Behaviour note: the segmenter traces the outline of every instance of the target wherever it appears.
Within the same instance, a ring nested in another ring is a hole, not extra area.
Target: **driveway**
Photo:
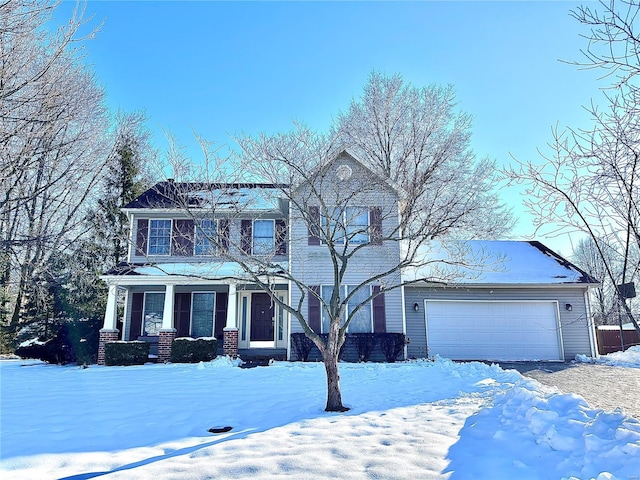
[[[640,420],[640,369],[581,363],[562,363],[524,362],[522,363],[499,363],[503,369],[514,369],[526,376],[532,378],[545,385],[555,387],[563,393],[573,393],[581,396],[593,407],[611,411],[620,406],[626,414]]]

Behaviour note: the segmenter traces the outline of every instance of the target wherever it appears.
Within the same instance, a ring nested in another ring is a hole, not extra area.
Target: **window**
[[[372,326],[372,312],[371,301],[366,301],[354,315],[348,328],[348,333],[368,333],[373,331]],[[363,302],[370,296],[371,292],[369,287],[362,287],[347,303],[343,324],[359,304]],[[321,295],[323,303],[328,306],[330,302],[333,291],[333,286],[327,285],[321,286]],[[321,327],[323,333],[327,333],[329,329],[330,320],[324,305],[321,308]],[[353,285],[344,285],[342,299],[356,290],[357,286]]]
[[[371,302],[369,301],[364,303],[354,315],[348,329],[352,333],[367,333],[372,332],[372,313]],[[366,287],[358,290],[355,294],[349,301],[347,305],[347,315],[350,315],[356,307],[370,296],[370,289]],[[350,295],[356,288],[355,286],[347,286],[347,291]]]
[[[209,337],[213,336],[215,307],[215,293],[211,292],[194,293],[192,296],[191,334],[194,338],[205,337]]]
[[[215,255],[216,251],[215,239],[217,234],[216,220],[201,220],[196,223],[195,242],[195,255]]]
[[[269,255],[274,253],[274,248],[275,228],[273,220],[255,220],[253,224],[253,247],[252,251],[254,255]]]
[[[162,321],[164,306],[165,293],[157,292],[146,292],[144,299],[143,326],[143,335],[148,336],[158,336],[162,325]]]
[[[150,220],[149,227],[149,234],[148,255],[169,255],[171,250],[171,220]]]
[[[368,231],[369,223],[369,213],[368,209],[360,207],[347,207],[345,214],[346,215],[345,222],[348,242],[351,243],[360,244],[367,243],[369,239]]]
[[[336,244],[343,244],[346,237],[348,244],[363,244],[369,242],[369,236],[368,232],[369,224],[369,212],[368,208],[360,207],[349,207],[343,209],[337,207],[326,216],[324,214],[321,219],[321,226],[327,238],[332,238]]]

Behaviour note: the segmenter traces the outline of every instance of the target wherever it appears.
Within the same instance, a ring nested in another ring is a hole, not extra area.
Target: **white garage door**
[[[516,301],[447,301],[425,300],[425,309],[427,333],[427,343],[430,355],[438,354],[448,358],[460,360],[492,360],[509,361],[532,360],[564,360],[561,344],[561,334],[558,318],[558,309],[556,301],[534,301],[530,302]]]

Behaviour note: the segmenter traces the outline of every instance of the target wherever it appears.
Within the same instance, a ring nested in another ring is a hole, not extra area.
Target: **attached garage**
[[[424,307],[428,350],[430,355],[438,355],[457,360],[485,360],[508,361],[538,360],[557,361],[565,360],[562,345],[562,334],[557,301],[475,301],[453,300],[424,300]]]

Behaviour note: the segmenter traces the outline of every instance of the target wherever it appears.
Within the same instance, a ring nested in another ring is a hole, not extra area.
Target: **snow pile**
[[[538,383],[524,380],[503,394],[498,395],[492,408],[481,410],[469,418],[460,433],[461,439],[450,451],[451,463],[448,469],[454,471],[460,462],[465,466],[465,475],[470,474],[472,478],[492,478],[491,472],[499,471],[506,478],[530,479],[553,478],[632,478],[640,472],[640,422],[625,416],[619,411],[609,413],[589,407],[580,396],[543,392]],[[469,455],[475,456],[477,460],[470,471],[466,461]]]
[[[588,357],[584,355],[576,355],[576,361],[584,363],[595,363],[616,366],[640,368],[640,346],[633,346],[622,352],[615,352],[595,358]]]
[[[107,478],[112,479],[215,479],[288,477],[309,479],[418,478],[422,479],[583,478],[628,478],[640,471],[640,424],[618,412],[607,413],[589,408],[580,397],[548,393],[539,383],[524,379],[518,372],[478,363],[457,364],[445,359],[387,364],[341,364],[341,382],[345,404],[352,409],[344,414],[327,414],[324,409],[326,382],[323,364],[275,362],[272,366],[249,369],[234,368],[239,362],[221,358],[209,363],[79,368],[13,361],[0,362],[1,399],[0,420],[0,477],[15,479]],[[208,428],[233,426],[230,432],[213,435],[207,432]]]

